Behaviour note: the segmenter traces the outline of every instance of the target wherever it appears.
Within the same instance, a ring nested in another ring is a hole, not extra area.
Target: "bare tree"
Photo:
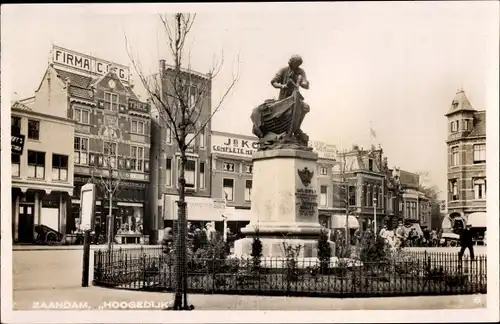
[[[95,183],[104,194],[104,198],[109,201],[109,206],[107,218],[107,227],[106,231],[107,235],[107,241],[109,252],[111,250],[114,239],[114,219],[112,211],[113,207],[113,201],[119,193],[122,187],[122,182],[125,177],[124,171],[126,168],[124,159],[119,163],[117,152],[118,143],[113,131],[114,130],[105,126],[103,133],[99,138],[103,145],[103,155],[97,156],[97,161],[93,161],[91,170],[92,182]]]
[[[186,153],[199,134],[204,131],[206,126],[217,112],[238,81],[239,72],[233,75],[231,80],[220,98],[208,113],[203,111],[202,106],[212,100],[211,91],[212,81],[219,74],[224,62],[222,54],[220,61],[215,61],[211,69],[205,75],[191,70],[190,53],[186,47],[186,42],[196,18],[196,14],[176,13],[172,15],[158,15],[166,37],[169,51],[174,63],[168,69],[168,74],[163,70],[152,76],[145,76],[139,61],[130,54],[128,42],[125,36],[125,40],[130,59],[147,93],[158,112],[161,127],[169,128],[177,144],[180,155],[180,167],[178,181],[178,222],[174,228],[176,232],[176,255],[177,263],[176,280],[177,281],[173,310],[192,309],[187,303],[186,212],[185,192],[186,184],[185,171],[187,163]]]

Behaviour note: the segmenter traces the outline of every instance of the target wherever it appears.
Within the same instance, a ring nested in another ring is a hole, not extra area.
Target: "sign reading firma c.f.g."
[[[122,81],[129,82],[130,70],[128,67],[97,58],[91,56],[66,49],[54,45],[52,51],[52,60],[55,65],[60,65],[74,69],[80,72],[85,71],[93,74],[104,75],[108,73],[112,68],[116,68],[116,74]]]

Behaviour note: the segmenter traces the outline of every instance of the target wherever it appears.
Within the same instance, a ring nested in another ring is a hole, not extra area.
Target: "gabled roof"
[[[447,116],[454,113],[462,111],[472,111],[472,112],[476,111],[472,106],[469,100],[466,95],[464,90],[459,90],[456,94],[451,104],[450,109],[446,115]]]
[[[486,136],[486,111],[476,111],[474,114],[474,120],[473,127],[471,131],[468,135],[468,137],[475,137]]]
[[[94,79],[89,76],[85,76],[78,74],[58,69],[55,69],[56,72],[59,78],[64,82],[68,78],[70,82],[70,85],[85,89],[89,89],[91,84],[93,80]]]

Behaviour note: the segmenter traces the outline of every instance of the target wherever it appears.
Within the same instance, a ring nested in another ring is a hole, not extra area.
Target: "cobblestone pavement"
[[[172,300],[172,294],[147,292],[127,291],[95,287],[81,288],[82,250],[58,250],[48,251],[13,251],[13,301],[15,310],[28,310],[40,305],[50,307],[50,302],[81,302],[83,306],[96,309],[103,305],[106,309],[112,309],[108,302],[132,301],[137,302],[155,301],[157,308],[159,302]],[[485,307],[486,295],[412,297],[394,298],[358,298],[348,299],[250,296],[212,295],[191,295],[190,301],[197,309],[204,310],[338,310],[363,309],[367,310],[388,309],[415,309],[474,308]],[[91,253],[91,267],[93,263],[93,253]]]

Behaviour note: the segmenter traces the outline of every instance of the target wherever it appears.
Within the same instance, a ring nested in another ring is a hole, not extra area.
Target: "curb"
[[[69,251],[74,250],[83,250],[83,245],[56,246],[24,246],[26,245],[18,246],[12,246],[12,251],[65,251],[65,250]],[[162,247],[159,245],[117,245],[113,245],[113,249],[124,249],[122,250],[131,249],[136,249],[141,248],[148,249],[152,249]],[[89,250],[98,250],[100,249],[107,250],[107,245],[91,245]]]

